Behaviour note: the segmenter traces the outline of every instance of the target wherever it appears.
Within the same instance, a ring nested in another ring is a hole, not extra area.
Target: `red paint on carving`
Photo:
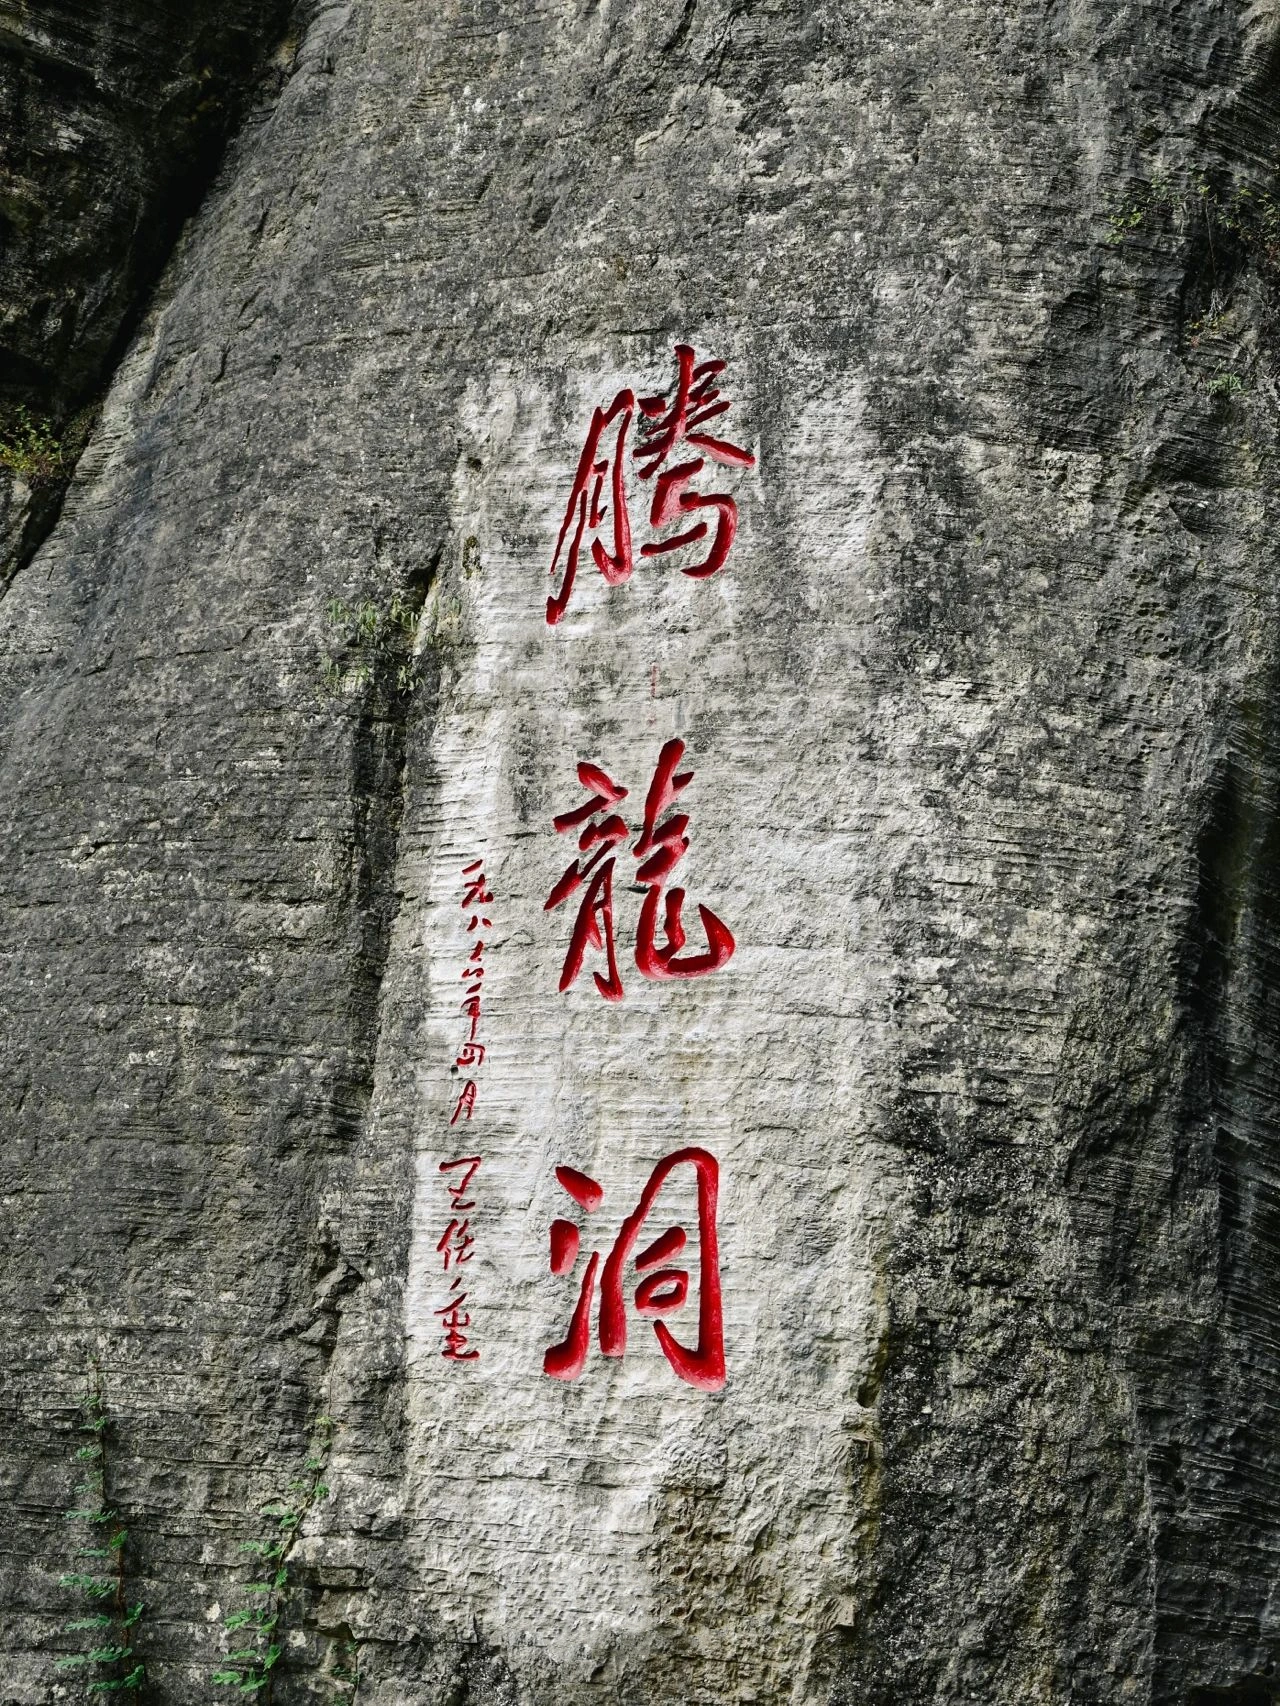
[[[446,1270],[452,1265],[457,1265],[470,1260],[475,1241],[469,1230],[469,1223],[466,1219],[460,1220],[455,1217],[449,1224],[437,1245],[437,1251],[443,1255],[443,1265]]]
[[[576,768],[581,785],[590,792],[586,803],[553,819],[558,834],[583,826],[577,842],[581,853],[591,855],[583,862],[572,862],[552,889],[543,910],[555,909],[590,876],[589,884],[579,906],[559,982],[561,992],[569,988],[579,975],[588,949],[605,951],[607,975],[593,974],[598,991],[606,1000],[621,1001],[624,992],[617,966],[613,920],[613,874],[616,862],[611,850],[626,840],[629,830],[623,818],[607,809],[627,797],[627,789],[619,788],[601,768],[583,760]],[[592,822],[603,812],[608,813],[598,822]]]
[[[460,1182],[448,1184],[447,1188],[454,1201],[454,1207],[460,1209],[473,1207],[472,1203],[464,1203],[460,1199],[464,1197],[472,1179],[482,1164],[482,1158],[477,1156],[457,1158],[439,1165],[439,1171],[443,1174],[461,1167],[467,1168]]]
[[[655,527],[675,518],[676,513],[687,514],[700,509],[713,508],[719,515],[715,536],[707,556],[698,564],[682,568],[682,572],[692,578],[707,578],[722,568],[728,557],[737,531],[737,513],[735,501],[727,494],[702,494],[681,490],[673,486],[655,493],[653,520]],[[657,556],[696,542],[707,535],[707,523],[700,523],[662,541],[644,544],[641,553],[643,557]],[[687,485],[703,467],[702,458],[673,473],[672,479],[678,474],[681,485]]]
[[[488,890],[483,872],[467,886],[460,904],[462,910],[467,911],[493,902],[495,896]]]
[[[636,1257],[635,1264],[638,1270],[643,1271],[658,1265],[677,1253],[685,1246],[687,1239],[683,1228],[673,1227],[663,1234]]]
[[[599,1252],[594,1252],[590,1258],[567,1336],[561,1343],[548,1349],[544,1355],[544,1372],[555,1379],[572,1380],[580,1375],[585,1364],[589,1340],[591,1306],[600,1259]]]
[[[682,571],[695,579],[715,574],[725,563],[737,531],[736,502],[726,493],[703,494],[687,489],[708,461],[735,468],[753,467],[756,458],[743,448],[703,430],[732,407],[715,383],[726,367],[725,361],[698,362],[692,345],[675,345],[677,377],[671,400],[661,394],[637,400],[632,389],[621,389],[607,408],[594,409],[556,542],[550,574],[562,573],[559,591],[547,599],[546,620],[552,626],[561,620],[571,600],[584,541],[591,536],[591,557],[608,585],[622,585],[633,573],[634,557],[625,478],[628,434],[638,407],[642,440],[631,450],[641,481],[657,477],[649,523],[656,530],[701,511],[714,512],[716,531],[705,559]],[[700,541],[708,534],[709,515],[677,534],[642,545],[640,554],[648,559]],[[665,465],[683,446],[696,453],[674,466]],[[611,542],[611,550],[600,533],[603,528]]]
[[[591,555],[608,585],[620,584],[630,577],[633,567],[630,526],[624,478],[626,441],[635,407],[634,392],[622,389],[606,411],[597,407],[593,414],[558,537],[550,572],[553,577],[564,556],[560,591],[547,599],[546,620],[550,626],[560,622],[572,595],[583,541],[588,531],[594,533],[611,513],[612,522],[612,553],[598,536],[592,538]],[[616,420],[617,428],[611,444],[602,448],[602,441]],[[609,480],[609,497],[606,503],[603,497],[606,474]]]
[[[675,814],[658,824],[658,817],[669,808],[676,798],[694,779],[693,771],[676,774],[677,767],[685,751],[684,743],[676,738],[666,742],[661,750],[646,797],[643,827],[634,849],[634,858],[645,861],[637,872],[637,880],[642,883],[661,882],[688,849],[689,842],[685,833],[690,820],[686,814]]]
[[[676,1168],[691,1164],[697,1176],[699,1257],[698,1339],[692,1348],[678,1342],[663,1322],[653,1318],[653,1329],[668,1363],[681,1379],[708,1392],[721,1389],[726,1379],[717,1232],[718,1164],[706,1150],[691,1147],[674,1152],[655,1166],[635,1211],[626,1219],[605,1262],[601,1278],[599,1341],[602,1354],[619,1358],[626,1350],[626,1310],[623,1293],[625,1269],[633,1259],[637,1270],[666,1260],[686,1245],[684,1228],[671,1227],[633,1258],[635,1244],[665,1182]],[[600,1252],[594,1252],[589,1260],[566,1339],[545,1353],[544,1371],[560,1379],[576,1379],[585,1365],[590,1316]],[[684,1269],[662,1268],[639,1280],[634,1299],[636,1310],[647,1319],[671,1313],[687,1303],[690,1276]],[[552,1272],[568,1273],[578,1253],[577,1229],[559,1220],[552,1227]],[[583,1206],[596,1207],[600,1198],[594,1195],[589,1205],[573,1186],[584,1181],[597,1193],[600,1187],[572,1169],[557,1168],[557,1179]]]
[[[614,939],[612,879],[616,861],[610,857],[595,875],[581,904],[572,932],[558,987],[563,994],[579,976],[587,948],[605,951],[607,974],[593,973],[594,981],[601,997],[617,1003],[623,999],[624,991],[617,965]]]
[[[558,1218],[550,1226],[550,1269],[553,1274],[562,1275],[570,1271],[577,1258],[580,1247],[580,1231],[574,1223]]]
[[[557,1181],[568,1194],[588,1212],[593,1212],[604,1199],[604,1190],[597,1182],[578,1170],[567,1166],[559,1166],[554,1170]]]
[[[635,1294],[635,1307],[641,1316],[652,1317],[667,1313],[683,1305],[687,1299],[689,1279],[688,1273],[684,1270],[664,1269],[648,1276],[640,1282]],[[671,1288],[664,1292],[663,1287]]]
[[[464,1117],[469,1123],[475,1103],[477,1091],[475,1080],[468,1080],[461,1091],[449,1122],[451,1127],[457,1123],[460,1117]]]
[[[443,1358],[464,1363],[479,1360],[480,1351],[467,1348],[471,1316],[462,1307],[467,1295],[463,1288],[464,1280],[458,1270],[472,1259],[476,1241],[468,1216],[477,1204],[466,1194],[483,1161],[479,1155],[454,1157],[439,1164],[455,1212],[436,1245],[445,1275],[454,1270],[448,1289],[452,1295],[446,1304],[434,1312],[441,1317],[445,1340],[441,1353]],[[483,1067],[488,1050],[477,1038],[482,1012],[480,987],[486,971],[480,963],[487,948],[484,939],[477,934],[459,979],[469,986],[459,1009],[469,1019],[468,1034],[460,1046],[453,1067],[477,1071]],[[460,909],[471,914],[466,928],[470,935],[491,928],[491,920],[484,911],[495,899],[486,882],[482,859],[475,859],[462,867],[463,888]],[[470,1123],[476,1104],[478,1085],[475,1077],[468,1077],[457,1096],[449,1122],[450,1128],[462,1120]],[[450,1179],[449,1175],[461,1172],[461,1178]]]
[[[739,447],[698,430],[710,420],[727,413],[732,404],[722,398],[714,380],[728,367],[722,359],[695,364],[695,352],[690,345],[676,345],[677,377],[675,391],[670,404],[662,394],[641,399],[639,406],[645,440],[635,451],[636,460],[648,462],[640,471],[640,477],[647,480],[682,442],[706,451],[716,462],[743,467],[755,466],[755,457]]]
[[[479,1359],[480,1351],[464,1349],[468,1342],[465,1329],[471,1326],[471,1316],[460,1308],[466,1300],[465,1292],[433,1312],[441,1318],[447,1341],[441,1354],[446,1359],[458,1361],[473,1361]]]
[[[660,946],[657,939],[663,883],[688,850],[688,815],[678,812],[662,817],[693,778],[693,771],[678,773],[677,768],[685,751],[684,742],[673,738],[663,746],[646,799],[643,829],[634,849],[634,857],[642,862],[637,872],[637,881],[648,887],[638,923],[635,956],[637,967],[645,977],[656,980],[699,977],[711,973],[727,963],[735,948],[734,936],[717,916],[700,903],[697,910],[709,945],[703,953],[679,956],[687,940],[682,917],[685,889],[675,886],[665,897],[662,930],[666,943]]]
[[[716,1215],[718,1188],[718,1163],[706,1150],[690,1147],[673,1153],[655,1167],[633,1214],[625,1221],[604,1268],[601,1284],[600,1346],[606,1356],[623,1356],[626,1345],[626,1319],[621,1276],[641,1229],[665,1180],[676,1167],[687,1164],[694,1166],[698,1180],[699,1250],[700,1262],[698,1343],[692,1351],[678,1343],[661,1320],[653,1324],[665,1357],[679,1377],[705,1390],[718,1390],[725,1382],[725,1371]]]
[[[650,523],[656,530],[701,510],[713,510],[717,517],[715,536],[704,560],[682,571],[692,578],[706,578],[723,567],[737,533],[736,502],[726,493],[702,494],[687,489],[704,467],[707,457],[720,464],[738,467],[753,467],[756,458],[742,448],[698,429],[728,411],[731,403],[722,398],[714,381],[727,365],[722,361],[710,361],[695,365],[695,352],[690,345],[676,345],[677,383],[670,403],[662,396],[643,398],[639,405],[643,439],[634,452],[641,481],[657,477],[650,512]],[[657,556],[700,541],[708,532],[707,521],[701,520],[677,534],[642,546],[642,557]],[[706,453],[669,467],[664,465],[682,444]]]
[[[650,888],[642,907],[637,933],[636,962],[642,974],[651,979],[672,979],[704,976],[720,968],[731,958],[736,946],[732,932],[704,904],[698,903],[697,911],[709,945],[703,953],[678,957],[686,939],[681,916],[685,890],[675,887],[666,896],[663,929],[667,945],[657,946],[657,921],[660,889]]]
[[[670,739],[661,750],[646,797],[642,830],[632,851],[640,863],[636,880],[648,890],[641,908],[634,957],[641,974],[655,980],[699,977],[721,968],[735,952],[733,933],[706,906],[699,904],[698,913],[708,946],[702,953],[680,954],[686,942],[682,911],[686,891],[678,886],[664,896],[663,884],[689,848],[687,813],[670,810],[679,794],[694,780],[694,772],[677,770],[686,747],[680,739]],[[578,764],[579,781],[591,794],[587,802],[552,819],[558,834],[583,826],[577,845],[587,860],[570,864],[552,889],[543,910],[557,908],[589,878],[571,934],[559,982],[560,992],[566,991],[579,977],[588,949],[605,952],[607,975],[593,974],[601,996],[619,1002],[625,994],[616,961],[613,880],[617,849],[630,833],[623,817],[609,809],[628,796],[600,767],[584,762]]]

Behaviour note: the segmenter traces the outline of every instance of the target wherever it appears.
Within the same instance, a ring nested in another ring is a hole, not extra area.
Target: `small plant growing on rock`
[[[1139,204],[1123,208],[1107,217],[1107,234],[1104,240],[1109,246],[1118,246],[1134,230],[1142,225],[1145,215],[1145,208]]]
[[[19,404],[13,412],[8,424],[0,433],[0,466],[32,485],[49,483],[60,478],[67,470],[66,448],[56,435],[49,419],[33,417],[25,407]]]
[[[385,609],[367,598],[351,606],[338,597],[328,601],[327,614],[331,629],[344,650],[355,655],[355,661],[347,666],[332,655],[326,657],[323,674],[326,687],[332,694],[361,688],[378,677],[391,677],[397,695],[411,694],[417,684],[417,665],[410,652],[417,626],[417,610],[396,591]]]
[[[317,1420],[312,1445],[302,1476],[290,1482],[285,1495],[262,1506],[259,1514],[273,1526],[268,1536],[240,1542],[240,1551],[251,1555],[260,1575],[243,1588],[253,1603],[224,1617],[224,1629],[238,1644],[228,1653],[211,1680],[246,1695],[261,1695],[264,1706],[270,1706],[276,1672],[283,1650],[281,1638],[290,1595],[289,1559],[306,1515],[315,1504],[328,1497],[329,1489],[322,1479],[332,1443],[335,1423],[324,1415]]]
[[[329,1679],[348,1691],[345,1696],[345,1706],[349,1706],[356,1700],[359,1687],[358,1646],[353,1637],[340,1641],[338,1654],[328,1674]]]
[[[1149,213],[1156,208],[1172,206],[1176,199],[1171,187],[1163,177],[1158,176],[1142,187],[1135,199],[1107,217],[1108,230],[1104,241],[1111,246],[1118,246],[1135,230],[1143,225]]]
[[[85,1687],[88,1694],[122,1693],[136,1698],[145,1681],[145,1666],[136,1653],[136,1631],[144,1610],[142,1602],[129,1605],[126,1590],[126,1548],[128,1532],[117,1511],[110,1506],[107,1489],[109,1424],[100,1369],[94,1366],[82,1405],[79,1432],[89,1437],[75,1454],[83,1478],[76,1484],[77,1505],[66,1513],[65,1521],[86,1524],[84,1538],[91,1543],[76,1550],[85,1567],[60,1576],[60,1585],[78,1592],[83,1603],[82,1614],[64,1624],[65,1632],[85,1634],[97,1643],[87,1651],[59,1659],[57,1668],[64,1671],[83,1670],[92,1674]]]

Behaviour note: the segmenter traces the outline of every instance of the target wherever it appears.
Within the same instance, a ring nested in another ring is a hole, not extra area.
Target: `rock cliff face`
[[[42,481],[0,502],[0,588],[27,562],[56,522],[71,461],[91,427],[104,379],[127,340],[184,219],[199,205],[226,139],[254,89],[277,81],[294,47],[287,34],[288,0],[186,0],[159,7],[151,0],[115,0],[106,8],[62,0],[23,0],[0,6],[0,416],[0,431],[22,419],[52,422],[70,455]]]
[[[257,0],[158,6],[138,0],[116,0],[108,7],[39,1],[0,7],[0,118],[5,144],[0,220],[4,275],[0,287],[0,396],[63,411],[81,406],[97,389],[103,368],[176,234],[206,185],[229,118],[234,117],[274,35],[284,35],[288,7]]]
[[[1176,1703],[1251,1706],[1280,1699],[1277,1108],[1276,178],[1280,22],[1273,8],[726,0],[657,3],[360,0],[311,12],[177,248],[121,362],[55,528],[1,599],[5,1413],[4,1702],[29,1706],[83,1691],[72,1589],[78,1404],[96,1379],[107,1411],[107,1505],[118,1514],[141,1701],[205,1701],[233,1640],[281,1648],[265,1697],[391,1703]],[[75,179],[47,154],[23,178],[44,234],[6,208],[8,375],[69,407],[117,334],[77,343],[43,299],[123,302],[156,249],[75,226]],[[305,1504],[272,1632],[228,1637],[264,1502]],[[650,1330],[635,1257],[678,1225],[688,1298]],[[543,1372],[572,1315],[593,1252],[596,1289],[576,1379]],[[705,400],[723,414],[671,423],[683,346]],[[548,908],[585,825],[606,859]],[[664,1160],[683,1153],[630,1246],[624,1224]],[[684,953],[651,914],[683,883]],[[173,130],[160,130],[143,177],[173,183]],[[324,1496],[303,1464],[333,1418]],[[610,1296],[622,1299],[626,1355],[605,1356]],[[43,39],[23,9],[4,28],[34,58]],[[127,111],[117,84],[98,82],[105,132]],[[242,17],[262,55],[279,20]]]

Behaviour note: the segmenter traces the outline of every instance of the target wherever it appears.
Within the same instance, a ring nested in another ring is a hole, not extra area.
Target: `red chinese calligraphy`
[[[690,1147],[673,1152],[655,1166],[634,1211],[626,1218],[602,1266],[599,1250],[587,1261],[567,1335],[544,1353],[544,1372],[555,1379],[576,1380],[584,1370],[589,1348],[591,1311],[598,1277],[600,1290],[598,1329],[600,1351],[606,1356],[623,1357],[627,1342],[626,1286],[629,1264],[640,1277],[632,1300],[637,1313],[650,1320],[665,1358],[680,1379],[709,1392],[724,1387],[726,1376],[717,1231],[718,1163],[705,1149]],[[664,1184],[676,1169],[688,1165],[696,1171],[698,1211],[698,1335],[692,1348],[678,1341],[660,1317],[672,1314],[688,1303],[689,1270],[666,1265],[686,1247],[687,1235],[682,1226],[671,1226],[637,1253],[635,1247]],[[569,1274],[578,1259],[582,1233],[574,1222],[558,1218],[550,1228],[550,1269],[556,1275]],[[557,1181],[588,1215],[595,1211],[605,1196],[600,1184],[572,1168],[556,1168]]]
[[[594,410],[550,568],[553,577],[563,558],[560,592],[548,598],[546,618],[550,626],[560,621],[572,596],[584,535],[600,529],[607,515],[610,519],[613,551],[608,551],[599,536],[591,538],[591,557],[608,585],[625,583],[633,571],[631,534],[624,480],[627,435],[636,406],[632,390],[621,390],[607,410]],[[617,422],[611,443],[607,443],[608,431]],[[603,497],[607,477],[609,490],[607,502]]]
[[[453,1265],[459,1265],[471,1259],[471,1254],[475,1241],[470,1232],[469,1220],[453,1217],[437,1245],[437,1251],[443,1255],[443,1264],[446,1271]]]
[[[466,1168],[460,1180],[447,1184],[452,1206],[457,1211],[469,1211],[475,1207],[474,1201],[466,1200],[466,1194],[475,1175],[482,1165],[482,1158],[478,1156],[456,1158],[451,1161],[441,1163],[439,1169],[442,1174],[450,1172],[458,1168]]]
[[[646,799],[642,832],[634,848],[634,857],[642,862],[636,874],[637,882],[647,888],[638,926],[635,957],[642,975],[652,979],[694,978],[716,970],[731,958],[736,943],[729,929],[703,904],[697,909],[709,945],[703,954],[679,955],[686,939],[681,917],[686,890],[677,886],[666,893],[663,930],[667,942],[661,948],[657,942],[657,922],[665,881],[688,850],[688,815],[679,812],[658,821],[693,779],[693,772],[676,773],[685,749],[684,743],[673,738],[663,746]]]
[[[684,887],[665,888],[668,879],[689,848],[688,814],[669,810],[694,778],[694,771],[677,772],[686,747],[680,739],[669,740],[662,748],[646,798],[642,828],[632,852],[639,864],[635,882],[646,890],[636,934],[635,962],[643,977],[656,980],[704,976],[726,964],[736,948],[733,934],[711,910],[699,902],[698,911],[707,944],[704,951],[684,954]],[[625,992],[618,969],[615,944],[613,882],[618,849],[631,833],[624,819],[612,809],[629,795],[598,766],[580,762],[577,777],[590,796],[585,803],[552,819],[558,834],[580,828],[578,851],[590,857],[570,864],[549,894],[543,910],[554,910],[586,883],[558,984],[563,993],[578,979],[589,949],[605,953],[606,973],[592,972],[598,992],[609,1001],[622,1001]]]
[[[439,1171],[445,1175],[464,1168],[459,1179],[446,1185],[455,1213],[436,1246],[443,1259],[443,1267],[446,1274],[454,1270],[446,1303],[433,1312],[440,1318],[445,1340],[441,1354],[444,1359],[460,1362],[479,1361],[479,1350],[468,1348],[467,1330],[471,1325],[471,1314],[464,1309],[468,1294],[463,1288],[463,1279],[456,1270],[471,1259],[475,1242],[468,1219],[459,1216],[475,1208],[475,1201],[467,1199],[467,1190],[483,1162],[480,1156],[467,1156],[440,1163]]]
[[[724,361],[709,361],[696,365],[692,346],[676,345],[678,374],[675,394],[669,406],[662,395],[642,399],[639,405],[645,437],[634,453],[641,463],[639,478],[646,481],[657,476],[649,519],[655,530],[706,508],[717,512],[716,532],[705,560],[682,571],[692,578],[708,578],[724,565],[737,530],[736,502],[726,493],[702,495],[686,489],[702,470],[707,456],[719,464],[740,467],[754,466],[755,457],[739,447],[698,429],[730,410],[730,402],[722,398],[714,381],[727,365]],[[708,532],[707,521],[699,521],[679,534],[642,546],[641,556],[656,556],[705,539]],[[705,452],[668,468],[666,464],[682,445]]]
[[[481,1156],[465,1156],[441,1163],[439,1170],[444,1176],[462,1168],[460,1179],[447,1184],[453,1215],[436,1246],[445,1276],[452,1275],[445,1304],[433,1312],[440,1318],[444,1339],[441,1357],[456,1362],[478,1361],[480,1350],[468,1347],[472,1316],[464,1306],[469,1298],[459,1269],[471,1260],[476,1241],[468,1214],[477,1206],[466,1195],[482,1162]],[[487,945],[483,932],[491,928],[491,918],[485,914],[495,898],[487,885],[482,861],[476,859],[463,868],[462,910],[470,914],[467,932],[476,936],[460,978],[466,991],[459,1008],[469,1021],[469,1028],[456,1056],[453,1068],[474,1074],[486,1062],[486,1046],[477,1039],[482,1016],[482,985],[485,974],[483,960]],[[472,1120],[478,1093],[478,1079],[469,1075],[457,1095],[449,1121],[450,1127]]]
[[[577,842],[580,852],[592,855],[583,863],[573,861],[553,888],[543,910],[557,907],[590,878],[576,918],[559,985],[562,992],[578,977],[588,947],[602,950],[606,953],[607,974],[593,973],[599,993],[609,1001],[621,1001],[625,992],[617,968],[613,927],[613,876],[617,858],[612,850],[625,841],[630,832],[623,818],[608,809],[627,797],[627,790],[618,787],[600,768],[585,762],[578,764],[578,779],[591,795],[586,803],[553,819],[558,834],[583,826]],[[609,813],[598,822],[593,822],[603,811]]]
[[[467,1329],[471,1326],[471,1316],[461,1308],[466,1301],[467,1294],[463,1292],[434,1312],[439,1316],[445,1333],[445,1344],[441,1354],[444,1359],[460,1362],[473,1362],[479,1360],[480,1352],[475,1349],[468,1349]]]
[[[475,1080],[468,1080],[459,1095],[449,1122],[450,1126],[455,1125],[460,1118],[471,1119],[477,1093],[477,1086]]]
[[[726,367],[725,361],[697,362],[694,347],[680,343],[675,349],[678,376],[671,401],[661,394],[637,400],[632,389],[620,389],[607,409],[594,409],[553,554],[550,575],[561,574],[559,590],[547,599],[546,620],[550,626],[561,621],[572,596],[584,542],[590,536],[591,558],[609,586],[625,583],[634,571],[634,555],[626,482],[627,452],[637,464],[637,479],[655,482],[648,517],[655,534],[677,522],[693,522],[677,532],[642,544],[640,554],[643,559],[662,555],[707,539],[708,519],[693,519],[699,511],[714,511],[716,528],[704,558],[682,570],[692,578],[707,578],[725,565],[737,531],[737,506],[728,492],[702,493],[690,488],[708,462],[739,468],[754,466],[756,457],[744,449],[704,430],[711,421],[727,413],[731,406],[715,383]],[[627,435],[638,413],[640,442],[629,448]]]

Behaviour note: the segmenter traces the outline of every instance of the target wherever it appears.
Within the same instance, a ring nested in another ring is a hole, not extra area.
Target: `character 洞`
[[[718,1164],[705,1149],[690,1147],[675,1151],[656,1164],[633,1212],[626,1218],[606,1257],[594,1250],[586,1263],[566,1337],[544,1353],[544,1373],[568,1382],[582,1375],[590,1346],[592,1309],[599,1284],[598,1337],[601,1354],[616,1358],[625,1355],[627,1343],[627,1292],[634,1278],[637,1282],[630,1302],[639,1316],[650,1320],[666,1361],[681,1380],[706,1391],[718,1391],[726,1381],[717,1226]],[[693,1167],[697,1189],[697,1340],[691,1347],[677,1339],[661,1317],[673,1315],[688,1304],[690,1280],[689,1269],[670,1265],[685,1249],[689,1237],[683,1226],[672,1225],[637,1249],[664,1185],[679,1168]],[[558,1217],[550,1228],[550,1270],[564,1276],[573,1270],[581,1250],[581,1231],[575,1222]],[[557,1182],[588,1216],[595,1212],[605,1198],[602,1186],[573,1167],[556,1167]]]

